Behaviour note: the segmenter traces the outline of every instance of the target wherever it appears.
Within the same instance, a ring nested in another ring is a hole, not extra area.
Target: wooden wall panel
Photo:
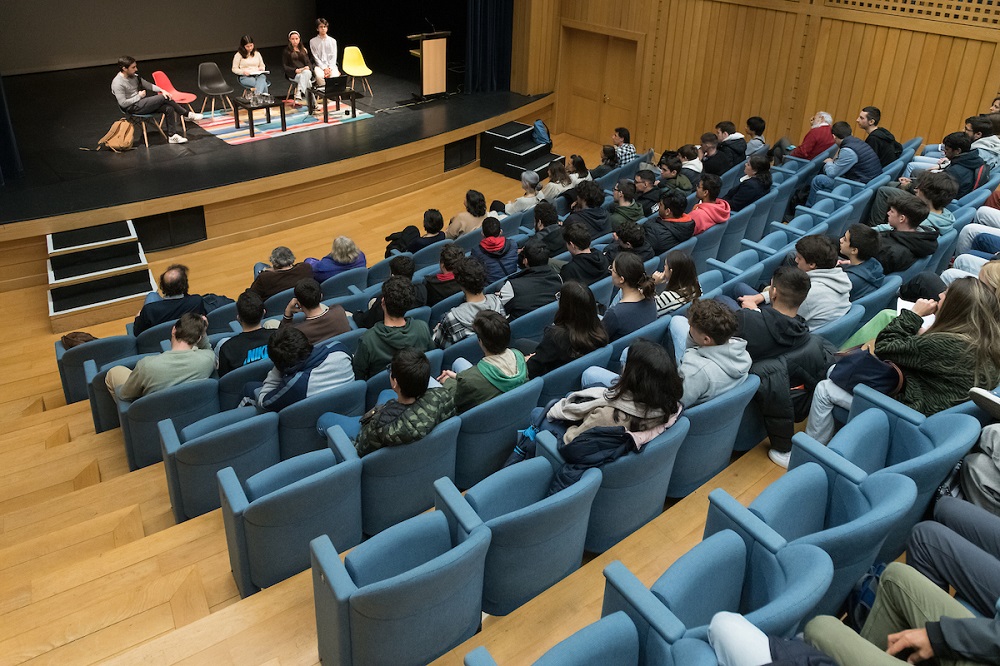
[[[522,94],[533,95],[553,91],[556,85],[559,39],[560,0],[514,0],[511,91]]]

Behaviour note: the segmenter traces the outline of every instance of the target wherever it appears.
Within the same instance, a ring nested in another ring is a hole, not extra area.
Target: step
[[[138,241],[129,241],[123,243],[59,255],[49,258],[47,262],[48,280],[49,287],[91,282],[98,278],[124,274],[148,268],[147,257]]]
[[[531,133],[534,126],[515,121],[513,121],[486,131],[484,133],[493,139],[499,141],[510,141]]]
[[[46,236],[48,255],[51,257],[69,253],[109,246],[138,240],[134,226],[131,220],[125,220],[95,226],[53,233]]]
[[[49,292],[49,317],[53,332],[62,332],[81,329],[91,325],[131,316],[139,311],[147,293],[156,290],[156,281],[148,268],[102,278],[90,282],[51,288]]]
[[[506,165],[504,173],[513,178],[520,178],[520,174],[525,171],[533,171],[538,174],[540,179],[546,178],[549,164],[556,161],[563,161],[565,157],[548,152],[541,155],[529,155],[527,159],[523,160],[509,160]]]
[[[493,149],[499,153],[506,156],[510,161],[516,158],[524,158],[535,153],[542,152],[546,152],[550,144],[540,144],[536,143],[529,137],[508,146],[497,146]]]

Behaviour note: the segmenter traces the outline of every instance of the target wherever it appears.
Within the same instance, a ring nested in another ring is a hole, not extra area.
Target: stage
[[[84,151],[81,147],[93,148],[120,114],[109,86],[117,70],[112,66],[8,77],[4,81],[25,174],[0,188],[0,240],[34,236],[20,225],[50,218],[66,219],[90,211],[80,222],[102,219],[101,210],[128,211],[131,204],[217,189],[340,162],[429,139],[479,125],[487,127],[491,118],[504,123],[511,114],[539,99],[506,92],[460,94],[461,72],[449,72],[449,96],[433,101],[405,106],[419,89],[416,61],[410,71],[374,74],[370,79],[375,97],[358,99],[358,111],[371,113],[374,118],[236,146],[230,145],[188,122],[188,144],[170,145],[151,128],[149,150],[142,143],[141,130],[137,127],[135,149],[125,153]],[[232,53],[139,62],[141,76],[150,81],[154,70],[164,70],[178,90],[200,95],[194,109],[199,110],[201,95],[197,85],[197,63],[211,60],[218,63],[228,81],[240,90],[229,70]],[[280,69],[280,48],[261,50],[270,73],[271,94],[283,97],[289,86]],[[212,198],[197,197],[187,203],[203,205]],[[181,207],[182,201],[159,207],[165,210]],[[303,173],[303,180],[313,180],[319,173]],[[395,175],[404,180],[409,176],[403,167]],[[288,177],[276,184],[288,188]],[[272,188],[263,180],[260,191]]]

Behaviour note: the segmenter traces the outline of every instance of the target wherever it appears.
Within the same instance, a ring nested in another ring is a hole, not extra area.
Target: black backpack
[[[409,225],[401,231],[393,233],[384,238],[388,242],[385,254],[386,258],[392,257],[393,250],[400,252],[405,252],[412,242],[420,238],[421,234],[417,226]]]

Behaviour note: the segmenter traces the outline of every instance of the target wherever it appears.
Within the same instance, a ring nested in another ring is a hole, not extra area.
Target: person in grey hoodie
[[[822,235],[803,236],[796,244],[795,264],[798,268],[807,273],[810,279],[810,288],[805,299],[798,308],[798,314],[812,331],[845,315],[851,309],[850,296],[852,285],[850,278],[838,264],[838,252],[836,242]],[[769,291],[761,294],[748,295],[741,297],[741,302],[750,301],[758,305],[769,302]]]
[[[735,313],[717,300],[694,300],[689,308],[687,321],[689,332],[687,338],[687,347],[680,361],[679,372],[683,380],[683,392],[681,403],[687,408],[706,402],[740,385],[747,377],[752,363],[745,340],[733,336],[737,329],[737,319]],[[679,325],[684,325],[684,318],[677,318]]]
[[[314,347],[303,332],[294,327],[284,327],[277,330],[268,343],[268,356],[275,365],[265,379],[257,397],[256,404],[259,409],[267,411],[278,411],[306,398],[355,380],[350,354],[340,342],[320,344]]]

